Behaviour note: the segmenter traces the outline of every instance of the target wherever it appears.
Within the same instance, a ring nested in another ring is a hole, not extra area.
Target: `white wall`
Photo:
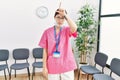
[[[32,69],[32,67],[31,65],[33,61],[32,53],[31,52],[33,48],[38,47],[38,43],[42,34],[45,29],[53,25],[54,24],[54,20],[53,16],[56,9],[58,8],[59,4],[59,0],[0,0],[0,49],[8,49],[10,52],[10,57],[8,63],[9,63],[9,67],[13,62],[12,53],[13,49],[18,48],[26,48],[30,49],[30,55],[29,59],[30,65],[30,69]],[[85,0],[62,0],[62,8],[65,8],[67,11],[69,16],[75,21],[76,21],[78,15],[77,14],[77,13],[81,6],[82,6],[86,3]],[[36,9],[41,6],[45,6],[48,8],[49,12],[49,13],[48,17],[44,19],[40,19],[40,18],[36,16]],[[98,1],[100,0],[89,0],[88,3],[92,4],[98,11]],[[25,73],[27,72],[23,70],[21,71],[17,71],[17,73]],[[0,72],[0,75],[2,75],[2,72]],[[97,19],[97,16],[96,17]],[[14,74],[14,71],[13,72]]]

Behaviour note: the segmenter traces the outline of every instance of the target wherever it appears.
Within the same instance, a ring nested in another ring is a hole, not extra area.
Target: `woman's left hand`
[[[55,12],[57,12],[61,15],[64,16],[68,15],[67,14],[65,10],[60,8],[60,9]]]

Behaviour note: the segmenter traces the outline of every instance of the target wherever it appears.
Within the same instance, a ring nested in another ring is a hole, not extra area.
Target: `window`
[[[101,12],[99,16],[100,17],[101,23],[99,26],[100,27],[99,30],[100,30],[98,34],[99,34],[98,40],[99,38],[98,46],[99,44],[98,49],[98,51],[102,52],[108,55],[108,59],[107,64],[111,65],[110,64],[111,60],[116,57],[116,58],[120,58],[120,13],[119,0],[99,0],[103,2],[101,3],[100,4],[101,8],[100,10]]]

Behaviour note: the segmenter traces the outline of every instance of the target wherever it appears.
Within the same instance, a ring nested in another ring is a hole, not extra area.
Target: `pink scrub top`
[[[49,29],[45,30],[45,32],[43,34],[39,43],[39,46],[43,48],[47,49],[48,53],[47,51],[47,62],[46,66],[47,64],[48,73],[51,74],[58,74],[66,72],[73,70],[77,68],[76,64],[72,50],[71,45],[69,41],[69,39],[71,36],[75,37],[77,36],[77,32],[73,33],[70,32],[70,27],[68,26],[64,27],[63,26],[60,34],[60,40],[58,48],[58,50],[60,53],[60,57],[58,58],[54,58],[53,56],[53,52],[56,51],[56,42],[54,36],[54,27],[50,27]],[[57,36],[58,38],[58,35]]]

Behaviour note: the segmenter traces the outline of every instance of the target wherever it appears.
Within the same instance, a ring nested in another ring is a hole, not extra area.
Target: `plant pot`
[[[84,53],[80,55],[80,64],[87,64],[87,55],[88,54]]]

